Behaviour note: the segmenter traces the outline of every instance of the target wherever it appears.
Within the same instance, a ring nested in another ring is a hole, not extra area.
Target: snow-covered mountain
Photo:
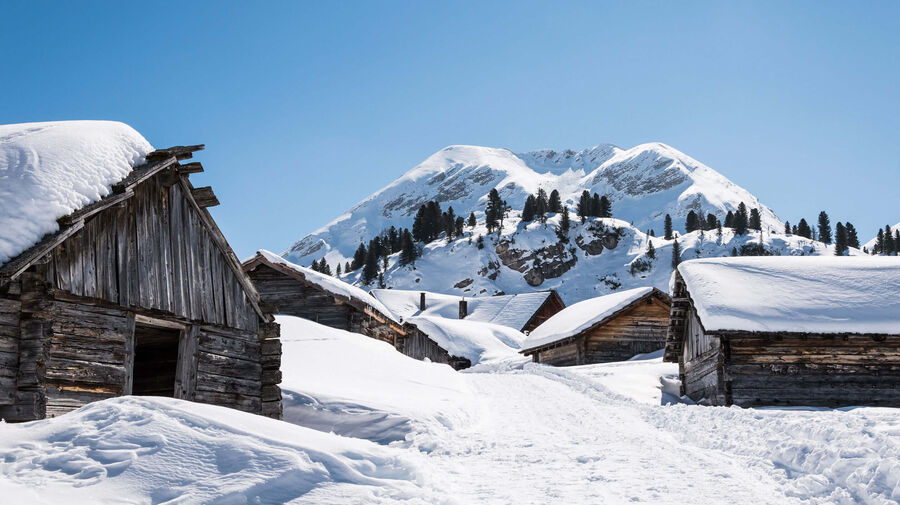
[[[444,210],[452,206],[456,215],[465,216],[474,211],[479,225],[451,243],[441,239],[427,245],[415,267],[400,267],[393,257],[384,275],[385,286],[459,293],[475,296],[553,288],[561,292],[568,303],[624,287],[652,285],[665,289],[671,272],[671,242],[645,234],[650,229],[661,238],[665,214],[671,214],[676,230],[683,230],[685,219],[691,209],[703,216],[711,212],[723,220],[728,211],[735,211],[740,203],[760,210],[764,233],[762,239],[773,254],[816,254],[829,251],[821,244],[794,236],[781,235],[783,224],[773,212],[750,193],[707,166],[663,143],[646,143],[627,150],[605,143],[578,152],[542,150],[519,154],[506,149],[471,146],[450,146],[440,151],[324,227],[295,243],[284,255],[293,262],[305,265],[324,256],[332,268],[347,261],[361,242],[366,242],[390,226],[410,228],[419,205],[435,199]],[[573,211],[569,241],[560,241],[554,232],[560,217],[554,214],[546,223],[522,223],[519,217],[526,197],[539,189],[559,191],[563,204]],[[723,256],[747,243],[760,242],[758,232],[734,238],[727,228],[720,239],[714,231],[687,233],[678,241],[685,260],[700,255]],[[582,225],[573,212],[580,195],[585,190],[610,197],[615,219],[592,219]],[[513,209],[501,233],[488,237],[483,221],[487,193],[495,187]],[[657,259],[644,258],[650,239],[657,250]],[[358,273],[343,276],[348,282],[359,282]],[[477,236],[486,236],[483,250],[477,247]]]

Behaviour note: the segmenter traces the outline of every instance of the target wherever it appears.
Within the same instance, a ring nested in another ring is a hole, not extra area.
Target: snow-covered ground
[[[402,503],[485,504],[676,503],[710,504],[859,503],[884,504],[900,502],[900,410],[880,408],[830,409],[749,409],[694,406],[677,401],[676,365],[661,362],[659,352],[624,362],[557,369],[510,358],[457,373],[446,366],[409,359],[366,337],[287,318],[279,318],[284,330],[286,417],[302,427],[224,409],[163,399],[129,398],[102,401],[57,419],[19,425],[0,425],[0,495],[14,503]]]

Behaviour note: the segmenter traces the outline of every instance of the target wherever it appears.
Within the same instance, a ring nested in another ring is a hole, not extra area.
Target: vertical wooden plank
[[[172,267],[170,253],[171,249],[169,229],[168,194],[168,190],[159,183],[159,178],[157,177],[154,182],[158,187],[159,208],[158,215],[159,223],[158,227],[159,231],[159,241],[158,245],[159,251],[160,271],[160,301],[161,309],[168,311],[173,311],[172,302],[172,291],[171,272]]]
[[[234,280],[233,275],[228,268],[223,269],[223,296],[224,306],[225,326],[236,327],[235,314],[235,309],[232,294]]]
[[[105,298],[114,303],[118,301],[118,281],[117,277],[118,271],[118,265],[117,250],[115,246],[118,222],[117,216],[120,207],[110,209],[104,213],[105,224],[104,229],[104,245],[106,252],[105,268],[106,270],[105,276],[106,292]]]
[[[83,230],[81,230],[67,240],[68,244],[67,250],[71,277],[71,287],[70,292],[83,297],[84,291],[83,255],[81,253],[81,239],[83,235]]]
[[[191,261],[190,289],[192,293],[191,304],[192,319],[197,320],[202,319],[202,309],[201,305],[203,299],[201,291],[202,287],[199,257],[200,251],[200,236],[201,226],[198,218],[193,211],[188,206],[188,211],[190,218],[190,246],[189,250]]]
[[[96,265],[96,245],[95,241],[96,231],[96,219],[91,219],[84,227],[81,232],[82,243],[81,247],[82,255],[83,280],[84,284],[83,295],[90,298],[97,298]]]
[[[171,261],[172,310],[176,315],[185,316],[183,268],[182,254],[183,240],[183,225],[181,207],[181,193],[178,184],[169,187],[169,230]]]
[[[138,203],[138,196],[134,195],[129,201],[126,218],[127,228],[126,256],[127,260],[128,282],[126,289],[128,290],[129,305],[137,307],[140,303],[139,277],[138,272],[140,267],[140,263],[138,253],[138,232],[137,225]]]
[[[117,291],[118,295],[119,305],[126,307],[130,306],[129,277],[129,272],[128,265],[129,261],[128,252],[128,209],[130,202],[117,208],[115,212],[116,232],[115,240],[116,256]]]
[[[202,286],[199,288],[203,295],[204,307],[204,320],[208,322],[215,322],[212,280],[212,271],[211,254],[215,247],[212,243],[204,227],[202,230],[202,257],[203,263],[202,274]]]
[[[135,318],[134,313],[129,313],[127,317],[126,330],[127,334],[126,339],[125,368],[126,374],[126,382],[123,388],[123,395],[131,395],[133,390],[134,369],[135,347]]]
[[[56,266],[56,273],[57,281],[55,286],[59,289],[67,291],[70,290],[71,279],[68,261],[67,245],[65,242],[54,248],[53,253],[54,262]]]
[[[213,248],[212,253],[212,296],[214,300],[215,324],[225,326],[223,299],[223,281],[222,272],[224,266],[222,256],[216,248]]]
[[[179,340],[179,348],[176,372],[175,397],[186,400],[194,400],[196,388],[197,364],[197,348],[200,330],[198,326],[190,326],[183,331]]]

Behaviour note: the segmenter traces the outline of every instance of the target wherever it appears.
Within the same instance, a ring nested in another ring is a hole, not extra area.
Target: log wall
[[[247,273],[255,286],[262,302],[266,305],[272,307],[275,312],[303,318],[337,329],[362,333],[361,313],[355,322],[353,318],[354,308],[347,304],[336,302],[333,295],[316,286],[308,284],[264,265],[258,265]]]
[[[527,333],[532,331],[548,319],[565,308],[564,305],[557,295],[550,295],[543,305],[539,308],[528,322],[521,330],[522,331]]]
[[[457,370],[465,369],[471,366],[471,361],[465,358],[450,355],[446,350],[441,347],[418,329],[414,329],[408,333],[407,337],[401,340],[398,349],[402,353],[415,359],[422,360],[426,358],[433,362],[447,364]]]
[[[589,329],[558,345],[542,349],[533,354],[534,361],[558,366],[564,366],[611,362],[627,360],[638,354],[653,352],[665,347],[667,329],[669,322],[669,306],[653,296],[639,301],[633,306],[606,322]]]

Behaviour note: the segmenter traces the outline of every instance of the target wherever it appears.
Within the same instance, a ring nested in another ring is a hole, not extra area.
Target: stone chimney
[[[420,311],[424,311],[426,308],[425,296],[425,292],[420,292],[419,309]]]
[[[467,315],[467,301],[463,299],[459,301],[459,319],[464,319]]]

